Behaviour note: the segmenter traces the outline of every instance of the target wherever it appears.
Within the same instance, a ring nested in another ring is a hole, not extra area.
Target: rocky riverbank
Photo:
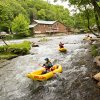
[[[100,38],[94,38],[96,39],[92,39],[91,42],[91,46],[92,46],[90,50],[93,57],[93,61],[94,69],[92,75],[93,73],[92,77],[96,80],[98,81],[96,82],[98,87],[100,87]]]

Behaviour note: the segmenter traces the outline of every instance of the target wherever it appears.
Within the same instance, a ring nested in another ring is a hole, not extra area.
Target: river
[[[47,41],[38,41],[42,39],[40,38],[32,38],[28,39],[18,40],[7,41],[7,42],[12,43],[18,43],[22,41],[27,40],[34,42],[40,46],[38,47],[32,47],[30,51],[30,54],[24,56],[20,56],[11,60],[8,60],[0,61],[0,100],[100,100],[100,89],[97,88],[95,83],[93,79],[92,80],[90,76],[92,69],[93,69],[91,56],[89,55],[89,51],[88,49],[89,45],[87,42],[83,42],[83,38],[86,36],[82,34],[80,35],[72,35],[62,36],[50,37],[46,37]],[[45,58],[49,57],[53,64],[61,64],[63,67],[63,72],[60,74],[56,74],[52,79],[45,81],[42,82],[38,81],[34,81],[26,77],[26,74],[32,71],[33,71],[37,70],[41,68],[40,66],[44,63],[44,58]],[[68,52],[66,53],[60,53],[58,50],[58,45],[60,41],[65,44],[64,45],[66,49],[67,47]]]

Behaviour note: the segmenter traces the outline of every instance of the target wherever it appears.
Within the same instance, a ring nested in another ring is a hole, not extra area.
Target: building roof
[[[36,22],[40,24],[53,24],[57,21],[50,21],[38,20],[33,20]]]
[[[32,28],[36,26],[38,24],[33,24],[28,26],[30,27],[28,28]]]

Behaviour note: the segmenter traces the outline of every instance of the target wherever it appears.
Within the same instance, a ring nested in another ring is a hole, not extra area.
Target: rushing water
[[[99,96],[100,91],[98,89],[94,89],[94,84],[90,77],[89,76],[89,71],[91,68],[87,65],[86,64],[86,60],[88,61],[90,60],[87,55],[88,53],[88,43],[84,43],[83,41],[84,35],[69,35],[67,36],[51,37],[47,37],[48,41],[45,41],[39,42],[40,38],[33,39],[28,39],[26,40],[35,41],[38,45],[39,43],[39,47],[34,47],[30,50],[31,54],[23,56],[20,56],[11,60],[5,61],[1,61],[0,64],[0,100],[55,100],[100,100],[100,94]],[[53,64],[61,64],[63,67],[63,73],[59,74],[57,74],[51,79],[47,81],[39,82],[41,81],[34,81],[26,77],[26,73],[40,69],[42,64],[44,63],[44,58],[47,57],[51,60]],[[60,53],[58,50],[58,45],[60,41],[64,43],[65,48],[67,48],[68,52],[66,53]],[[14,41],[10,41],[10,43],[14,43],[24,41],[22,40],[18,40]]]

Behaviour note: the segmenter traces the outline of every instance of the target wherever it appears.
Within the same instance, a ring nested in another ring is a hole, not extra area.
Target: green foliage
[[[98,52],[97,47],[96,45],[92,45],[91,50],[92,57],[93,56],[95,57],[98,56]]]
[[[11,25],[11,20],[13,19],[13,15],[10,9],[9,10],[9,5],[5,5],[1,0],[0,2],[0,30],[4,29],[9,29],[9,28]],[[8,31],[9,30],[7,30],[7,31]]]
[[[12,23],[12,30],[18,34],[23,37],[26,36],[28,36],[29,35],[28,30],[29,23],[28,22],[22,14],[19,14],[14,20]]]
[[[46,14],[44,9],[42,9],[38,11],[38,17],[41,19],[45,19],[46,18]]]
[[[87,19],[87,10],[84,9],[85,6],[87,6],[89,14],[90,23],[90,27],[93,27],[96,23],[94,15],[94,11],[92,6],[90,5],[92,4],[94,6],[92,3],[93,0],[69,0],[69,2],[73,5],[74,5],[79,9],[80,13],[73,16],[70,16],[70,13],[66,7],[66,9],[62,6],[54,5],[50,4],[43,0],[0,0],[0,31],[12,32],[12,29],[15,32],[19,33],[21,37],[27,36],[29,35],[28,26],[29,23],[32,23],[33,19],[50,20],[57,20],[64,24],[66,26],[77,28],[83,28],[87,29],[88,24]],[[98,16],[100,13],[100,12],[97,8],[98,8],[97,6],[96,8],[95,14],[96,12]],[[94,2],[96,2],[98,6],[100,6],[99,4],[100,4],[99,2],[97,2],[94,0]],[[100,18],[99,16],[98,22],[100,22]],[[60,0],[63,1],[68,1],[66,0]],[[55,2],[59,0],[54,0]],[[24,17],[21,17],[22,16]]]
[[[100,32],[100,26],[99,28],[100,24],[99,25],[100,21],[100,4],[99,6],[100,2],[99,0],[60,0],[63,1],[69,1],[71,5],[73,5],[77,7],[77,9],[81,12],[79,13],[83,13],[83,14],[82,18],[83,22],[81,21],[82,22],[84,28],[86,28],[87,27],[90,31],[90,28],[94,26],[96,24],[98,27],[99,34]],[[78,26],[80,26],[78,25],[82,23],[80,23],[80,21],[78,20],[74,22],[77,22],[75,23],[75,27]],[[59,0],[54,0],[55,2]],[[92,10],[92,14],[91,12]],[[82,25],[80,25],[81,27]]]
[[[98,52],[95,48],[95,50],[91,51],[92,56],[96,57],[97,55],[98,57]]]
[[[30,42],[26,41],[22,42],[24,43],[16,44],[12,44],[8,46],[4,45],[5,46],[0,46],[0,53],[8,53],[11,54],[9,53],[14,54],[21,55],[28,54],[31,47],[30,44]]]
[[[66,25],[67,26],[73,26],[73,21],[72,17],[71,17],[68,9],[66,9],[62,6],[55,5],[49,4],[46,2],[42,0],[38,0],[36,1],[34,0],[34,6],[37,12],[37,19],[48,20],[57,20]]]
[[[18,4],[17,0],[0,0],[0,30],[3,31],[10,32],[12,24],[13,19],[20,13],[23,13],[26,17],[26,10],[25,12],[24,8],[22,8],[20,4]]]
[[[93,50],[98,48],[97,47],[96,45],[92,45],[92,48]]]
[[[95,19],[93,9],[88,9],[86,10],[79,12],[81,13],[75,14],[73,15],[74,23],[74,28],[77,28],[87,30],[88,27],[87,15],[89,18],[89,23],[90,25],[89,26],[92,27],[96,24],[95,21]],[[89,14],[88,16],[87,12],[88,10]]]
[[[28,37],[22,36],[19,34],[9,34],[10,35],[6,35],[4,38],[4,40],[8,40],[21,39],[26,38]],[[29,35],[29,37],[31,36],[33,35]]]
[[[32,23],[33,19],[50,20],[57,20],[66,25],[67,26],[73,26],[73,20],[71,16],[70,17],[68,9],[66,9],[62,6],[55,5],[49,4],[45,1],[41,0],[0,0],[0,31],[4,31],[9,32],[11,33],[12,31],[17,33],[20,34],[21,37],[28,36],[29,34],[28,27],[29,23]]]

